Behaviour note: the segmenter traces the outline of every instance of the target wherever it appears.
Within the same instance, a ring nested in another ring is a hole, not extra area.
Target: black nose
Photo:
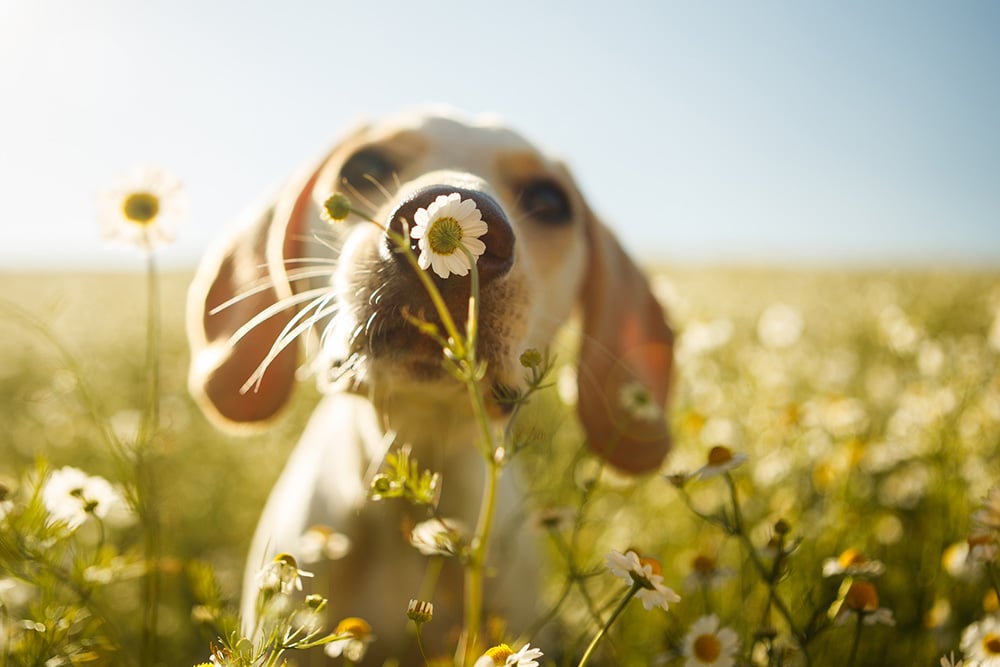
[[[477,260],[477,268],[481,285],[484,285],[506,274],[512,266],[514,257],[514,235],[509,220],[501,207],[491,196],[479,191],[445,185],[432,185],[420,189],[401,204],[393,213],[389,222],[389,229],[399,234],[407,233],[404,229],[412,230],[415,226],[415,213],[422,208],[427,210],[438,197],[451,195],[456,192],[463,201],[470,200],[474,202],[487,226],[487,232],[478,238],[485,244],[485,251]],[[410,237],[410,248],[416,257],[420,254],[417,239]],[[395,242],[387,236],[387,242],[391,250],[396,250]],[[398,261],[406,260],[396,252]],[[438,276],[434,275],[435,280],[441,280]]]

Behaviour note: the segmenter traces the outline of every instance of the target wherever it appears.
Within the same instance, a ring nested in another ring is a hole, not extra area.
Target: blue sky
[[[647,261],[686,263],[1000,266],[1000,2],[594,2],[496,1],[241,2],[98,0],[0,0],[0,267],[135,267],[136,256],[101,244],[96,225],[95,194],[137,161],[162,165],[185,182],[191,215],[178,243],[163,253],[165,264],[189,267],[246,204],[319,153],[355,120],[439,101],[473,113],[491,111],[569,163],[592,203],[634,253]]]

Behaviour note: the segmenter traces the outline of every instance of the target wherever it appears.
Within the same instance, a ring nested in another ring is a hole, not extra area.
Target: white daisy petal
[[[474,257],[478,257],[485,253],[486,248],[485,244],[480,239],[476,238],[467,237],[462,239],[462,244],[467,248]],[[465,258],[463,253],[463,263],[467,263],[467,258]]]

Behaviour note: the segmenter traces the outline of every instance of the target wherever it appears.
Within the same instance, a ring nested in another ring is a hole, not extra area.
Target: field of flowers
[[[541,663],[574,665],[629,590],[629,568],[677,593],[681,600],[646,610],[640,600],[627,603],[597,648],[595,663],[627,665],[920,665],[959,664],[1000,664],[997,544],[1000,522],[1000,458],[1000,276],[983,272],[671,269],[654,274],[655,290],[676,325],[679,375],[670,410],[677,442],[662,474],[636,481],[618,477],[581,453],[580,433],[570,414],[572,335],[559,350],[551,387],[535,395],[519,426],[529,503],[539,516],[539,538],[551,546],[551,575],[545,591],[523,591],[554,612]],[[317,395],[305,382],[289,414],[271,431],[240,437],[221,435],[205,421],[186,393],[187,352],[182,323],[187,274],[161,275],[158,378],[150,383],[144,276],[120,275],[0,275],[0,424],[0,665],[136,664],[191,665],[209,660],[209,648],[232,621],[245,553],[258,512]]]

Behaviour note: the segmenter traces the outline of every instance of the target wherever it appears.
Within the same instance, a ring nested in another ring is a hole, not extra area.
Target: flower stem
[[[159,412],[160,370],[159,355],[161,330],[159,315],[160,306],[158,277],[154,255],[151,251],[147,253],[147,338],[145,366],[148,384],[146,405],[136,444],[135,461],[137,508],[139,512],[144,538],[145,573],[143,593],[143,618],[141,652],[143,665],[154,665],[157,659],[157,635],[160,586],[159,567],[160,543],[160,526],[156,499],[154,467],[151,463],[152,450],[151,442],[159,427]]]
[[[856,616],[856,622],[855,631],[848,663],[848,667],[853,667],[855,665],[863,627],[863,614],[859,613]]]
[[[632,598],[642,587],[640,583],[634,582],[628,592],[615,609],[609,619],[601,628],[590,643],[578,664],[577,667],[584,667],[589,660],[597,645],[604,636]]]

